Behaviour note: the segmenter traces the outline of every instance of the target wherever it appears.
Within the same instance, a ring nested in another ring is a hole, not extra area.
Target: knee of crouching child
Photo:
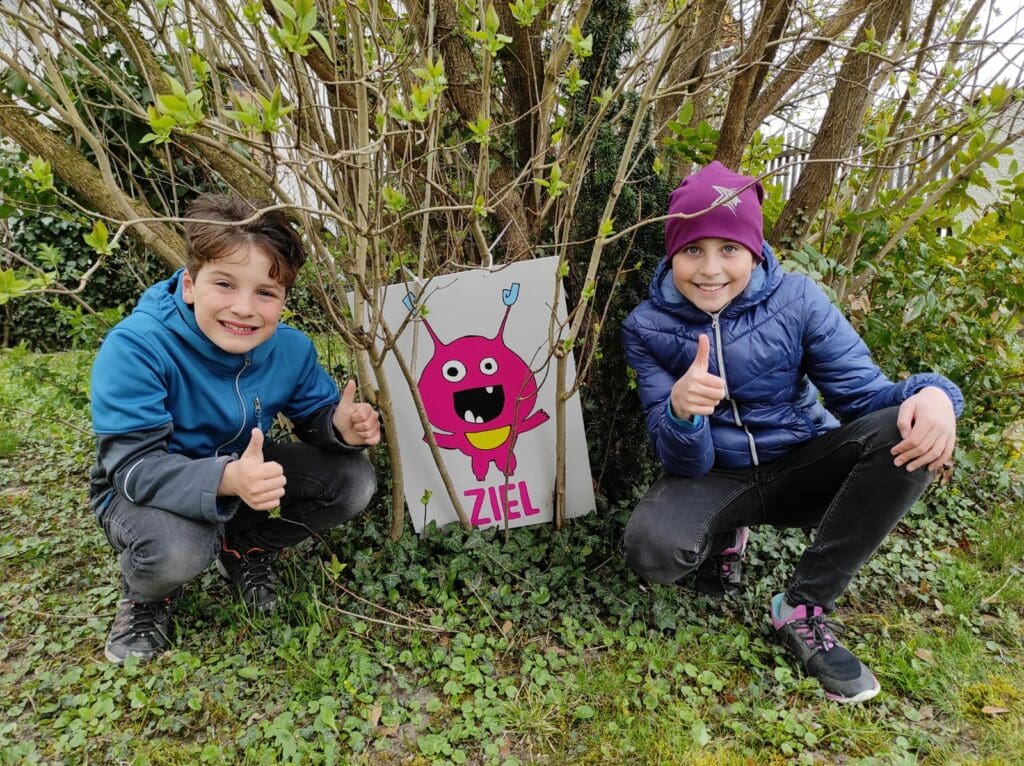
[[[208,567],[215,555],[215,547],[211,544],[190,544],[181,540],[169,540],[165,541],[153,541],[144,547],[134,561],[136,577],[147,582],[154,593],[162,593],[167,592],[194,579]]]
[[[673,536],[662,531],[656,533],[644,528],[642,524],[635,524],[631,522],[627,525],[624,536],[625,558],[631,569],[647,581],[660,584],[671,584],[695,569],[700,561],[697,553],[689,549]]]
[[[364,455],[349,456],[345,463],[344,468],[339,474],[339,484],[334,493],[333,500],[325,510],[332,515],[337,523],[349,520],[363,512],[369,505],[377,489],[377,478],[374,466]]]

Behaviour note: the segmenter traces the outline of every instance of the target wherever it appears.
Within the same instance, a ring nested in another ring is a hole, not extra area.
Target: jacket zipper
[[[246,371],[251,363],[251,357],[247,355],[244,359],[243,366],[236,376],[234,383],[235,390],[240,406],[242,414],[242,421],[238,431],[233,437],[223,444],[219,446],[215,452],[215,456],[220,454],[220,451],[237,440],[244,432],[247,420],[247,416],[244,399],[240,389],[240,378]]]
[[[715,337],[716,356],[718,364],[719,373],[725,389],[725,397],[730,403],[732,410],[735,424],[743,430],[747,436],[749,448],[752,460],[754,466],[759,466],[759,460],[754,438],[741,419],[736,402],[730,397],[724,361],[724,355],[719,322],[719,313],[710,314],[712,321],[712,326]]]
[[[256,425],[257,427],[262,429],[262,408],[260,399],[258,394],[255,395],[253,400]]]

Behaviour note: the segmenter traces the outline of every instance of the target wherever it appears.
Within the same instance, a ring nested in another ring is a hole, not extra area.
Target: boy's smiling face
[[[717,313],[743,292],[750,280],[753,269],[757,266],[757,262],[750,250],[738,243],[730,240],[712,237],[706,237],[691,242],[677,251],[672,257],[672,269],[673,283],[680,293],[698,308],[708,313]]]
[[[193,306],[198,326],[208,339],[225,352],[236,354],[247,353],[271,337],[275,331],[285,304],[286,288],[270,276],[272,261],[260,248],[244,243],[229,255],[203,264],[193,276],[186,268],[182,278],[182,291],[184,302]]]

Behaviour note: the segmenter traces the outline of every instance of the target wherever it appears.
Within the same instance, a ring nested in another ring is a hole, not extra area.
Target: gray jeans
[[[785,597],[791,604],[817,604],[828,610],[926,487],[932,476],[924,467],[911,473],[894,465],[890,450],[901,438],[896,426],[898,408],[889,408],[863,417],[801,445],[785,457],[763,466],[738,469],[714,469],[704,477],[693,478],[665,475],[651,487],[632,514],[625,530],[626,558],[632,569],[650,581],[669,584],[697,568],[707,557],[722,549],[738,527],[768,524],[778,527],[817,527],[813,542],[804,550],[789,581]]]
[[[280,462],[287,478],[286,493],[282,499],[280,519],[242,504],[232,519],[224,525],[205,522],[156,508],[134,504],[116,493],[101,515],[101,524],[108,540],[118,553],[129,599],[147,602],[156,601],[202,573],[214,559],[223,540],[226,546],[242,552],[252,548],[280,550],[352,519],[366,508],[376,488],[375,472],[364,452],[332,454],[303,443],[265,444],[264,459]]]

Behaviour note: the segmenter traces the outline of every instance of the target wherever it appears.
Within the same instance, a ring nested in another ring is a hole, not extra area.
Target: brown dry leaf
[[[848,301],[848,306],[851,311],[860,311],[864,313],[870,313],[871,309],[871,305],[869,297],[865,294],[858,294]]]
[[[372,708],[368,719],[372,727],[376,727],[380,720],[382,713],[382,705],[377,701]]]
[[[438,639],[438,643],[443,647],[448,647],[449,639],[447,635],[442,634]]]
[[[996,716],[1002,714],[1010,712],[1008,708],[987,705],[982,708],[982,713],[992,716]]]
[[[949,461],[940,468],[937,474],[938,483],[941,485],[945,485],[951,481],[954,474],[953,462]]]
[[[511,630],[513,626],[512,620],[507,620],[501,625],[500,630],[503,636],[507,636]]]
[[[918,648],[914,653],[918,658],[926,662],[933,664],[935,663],[935,659],[931,651],[927,649],[923,648]]]
[[[926,706],[919,709],[920,718],[921,720],[932,719],[934,718],[934,708],[930,706]]]

